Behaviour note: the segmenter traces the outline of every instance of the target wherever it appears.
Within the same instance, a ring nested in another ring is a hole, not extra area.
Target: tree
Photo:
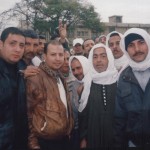
[[[92,30],[93,31],[97,32],[101,32],[103,29],[102,23],[100,21],[100,16],[94,10],[94,6],[90,4],[86,5],[86,6],[82,4],[82,0],[78,1],[58,0],[22,0],[22,2],[20,3],[16,3],[16,4],[13,8],[8,11],[3,13],[3,15],[8,16],[7,20],[10,20],[11,17],[22,20],[26,23],[27,27],[31,26],[32,28],[40,33],[50,32],[49,33],[50,35],[54,33],[55,29],[58,25],[60,19],[64,22],[62,23],[67,23],[68,28],[72,28],[72,29],[79,25],[81,25]]]

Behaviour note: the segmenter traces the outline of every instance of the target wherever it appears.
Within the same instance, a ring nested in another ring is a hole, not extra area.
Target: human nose
[[[56,55],[56,60],[60,60],[60,56],[58,55]]]
[[[21,51],[21,48],[18,44],[15,48],[16,51],[19,52]]]
[[[97,60],[99,63],[101,61],[101,57],[98,57]]]
[[[113,49],[116,49],[117,48],[117,44],[113,44]]]
[[[32,45],[30,49],[31,52],[34,52],[34,46]]]
[[[78,75],[78,72],[76,68],[73,73],[74,73],[75,76]]]
[[[135,50],[137,53],[140,49],[140,48],[138,44],[135,44]]]
[[[90,50],[93,46],[94,45],[90,45]]]
[[[44,42],[41,46],[42,49],[44,49]]]

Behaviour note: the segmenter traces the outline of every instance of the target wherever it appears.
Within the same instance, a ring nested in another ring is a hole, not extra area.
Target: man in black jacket
[[[127,147],[136,147],[141,149],[150,148],[150,79],[150,37],[148,33],[142,29],[137,28],[133,28],[126,31],[121,41],[121,46],[129,60],[129,66],[121,73],[118,84],[118,88],[116,104],[115,117],[115,143],[116,147],[124,148]]]
[[[19,70],[22,70],[22,66],[20,62],[20,60],[22,57],[24,52],[25,42],[25,38],[23,32],[17,28],[13,27],[9,27],[4,30],[1,35],[0,48],[0,150],[27,150],[28,123],[27,122],[26,102],[25,91],[25,86],[23,77],[19,72]]]

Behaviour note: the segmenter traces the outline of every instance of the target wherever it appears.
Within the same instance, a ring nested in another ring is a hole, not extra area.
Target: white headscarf
[[[90,69],[92,71],[90,71],[92,79],[94,83],[106,85],[111,84],[115,82],[116,82],[117,77],[118,73],[118,72],[115,67],[114,62],[114,58],[112,53],[110,49],[110,48],[107,47],[103,44],[96,44],[91,50],[89,54],[89,59],[88,57],[89,61]],[[108,59],[109,63],[108,61],[108,66],[106,70],[106,71],[99,73],[96,71],[93,65],[93,53],[95,49],[99,48],[102,47],[106,50],[106,52]]]
[[[122,34],[116,31],[113,31],[109,33],[106,37],[106,46],[109,47],[109,40],[111,35],[116,33],[117,34],[120,36],[121,39],[123,36]]]
[[[133,70],[138,71],[144,71],[149,68],[150,68],[150,36],[145,30],[138,28],[132,28],[128,30],[124,33],[122,40],[121,38],[120,46],[123,51],[126,55],[129,60],[129,64]],[[125,49],[125,37],[130,34],[132,33],[134,34],[138,34],[142,36],[147,44],[148,48],[148,53],[144,61],[140,62],[138,62],[138,63],[131,59],[128,53]]]
[[[124,69],[124,68],[128,66],[129,62],[128,57],[127,59],[126,55],[123,54],[123,56],[119,58],[114,60],[115,65],[116,69],[120,71]],[[106,37],[106,46],[109,47],[109,40],[111,35],[115,33],[119,35],[121,39],[122,37],[124,36],[120,33],[116,31],[113,31],[109,33]]]
[[[114,64],[114,58],[112,53],[110,49],[103,44],[96,44],[91,50],[89,54],[89,65],[90,71],[89,73],[91,78],[94,83],[98,84],[107,85],[114,83],[117,81],[118,72],[115,67]],[[101,47],[105,48],[107,55],[108,59],[109,63],[108,61],[108,66],[106,70],[106,71],[99,73],[94,69],[93,64],[93,53],[96,48],[98,48]],[[87,80],[86,81],[84,85],[84,88],[81,96],[79,107],[79,112],[82,112],[83,110],[86,106],[90,92],[91,84],[92,82],[91,82]]]
[[[78,80],[73,74],[73,72],[72,74],[77,81],[81,83],[83,83],[86,79],[86,75],[88,74],[89,70],[89,63],[88,59],[84,56],[71,56],[69,60],[69,66],[71,71],[72,73],[71,65],[72,60],[75,58],[80,62],[83,69],[84,78],[82,80]]]

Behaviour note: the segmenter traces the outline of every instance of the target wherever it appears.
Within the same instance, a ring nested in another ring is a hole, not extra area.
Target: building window
[[[87,37],[89,35],[88,32],[89,31],[77,31],[77,36],[80,37]]]
[[[116,17],[116,21],[117,23],[121,23],[122,21],[122,17]]]

